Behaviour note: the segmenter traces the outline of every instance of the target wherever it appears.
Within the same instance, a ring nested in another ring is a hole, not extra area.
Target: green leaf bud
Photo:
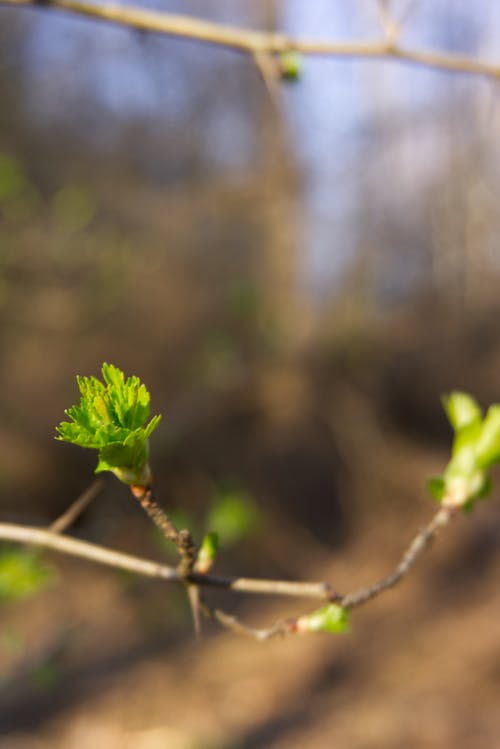
[[[197,572],[204,574],[208,572],[213,566],[219,546],[219,540],[217,532],[212,531],[203,538],[198,554],[195,568]]]
[[[300,632],[317,632],[340,633],[345,632],[348,628],[348,610],[339,605],[333,603],[319,609],[308,615],[300,617],[297,621],[297,630]]]

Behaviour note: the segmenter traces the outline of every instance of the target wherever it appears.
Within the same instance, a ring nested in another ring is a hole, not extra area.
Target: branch
[[[297,632],[295,620],[280,620],[266,628],[255,628],[241,622],[236,616],[228,614],[219,609],[212,610],[202,601],[201,608],[202,612],[206,617],[216,621],[224,627],[238,634],[250,637],[260,642],[262,642],[277,636],[285,636]]]
[[[305,55],[380,59],[388,59],[450,72],[458,72],[500,79],[500,64],[491,63],[468,56],[402,47],[393,37],[371,42],[339,42],[331,40],[320,40],[291,36],[279,33],[259,31],[207,21],[188,16],[148,10],[139,7],[114,4],[97,5],[76,0],[0,0],[0,5],[15,7],[42,7],[87,17],[143,31],[203,42],[256,56],[264,54],[278,55],[287,52],[298,52]]]
[[[0,523],[0,539],[42,547],[116,568],[124,569],[141,575],[170,581],[179,582],[186,580],[192,584],[229,590],[234,592],[308,598],[339,603],[346,608],[353,608],[367,602],[381,593],[397,584],[411,569],[422,554],[428,547],[438,531],[447,525],[457,512],[457,507],[441,507],[429,523],[414,537],[393,573],[372,585],[345,595],[340,595],[327,583],[261,579],[203,574],[192,572],[187,577],[177,568],[130,555],[91,543],[82,541],[48,530],[15,524]]]
[[[69,508],[56,519],[48,528],[55,533],[62,533],[69,528],[84,511],[93,500],[102,490],[105,482],[101,479],[94,479],[87,489],[71,504]]]
[[[60,535],[49,530],[8,523],[0,523],[0,539],[41,547],[115,568],[122,569],[141,575],[173,582],[182,582],[183,578],[177,568],[133,556],[91,543]],[[300,597],[310,598],[325,601],[338,600],[339,596],[331,590],[330,586],[324,583],[297,582],[207,575],[192,573],[187,578],[188,582],[199,585],[224,589],[242,593]]]
[[[350,609],[365,603],[398,584],[408,573],[421,555],[427,549],[439,530],[447,525],[457,513],[459,507],[442,506],[434,516],[428,525],[419,532],[411,542],[398,565],[392,573],[370,586],[362,588],[341,598],[340,603],[344,608]]]

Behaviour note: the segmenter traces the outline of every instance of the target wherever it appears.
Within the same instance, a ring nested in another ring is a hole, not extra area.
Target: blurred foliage
[[[205,522],[208,529],[216,532],[221,547],[232,547],[255,532],[261,524],[262,517],[251,495],[242,489],[218,490],[214,494]]]
[[[30,180],[21,163],[12,155],[0,152],[0,213],[8,222],[17,223],[24,221],[30,218],[40,201],[38,192]]]
[[[87,189],[74,185],[65,185],[54,195],[51,202],[52,214],[56,223],[62,228],[70,233],[74,233],[82,230],[87,227],[94,217],[96,213],[97,207],[94,198]]]
[[[53,568],[43,561],[38,553],[28,550],[13,548],[9,547],[0,552],[0,603],[27,598],[37,593],[55,580],[55,572]]]
[[[26,648],[25,638],[21,631],[17,627],[9,626],[11,627],[3,628],[0,632],[0,645],[9,655],[18,656],[24,653]]]
[[[50,659],[37,665],[30,673],[30,680],[36,687],[44,691],[54,689],[60,684],[64,677],[64,672],[57,660],[58,659]]]
[[[231,548],[250,537],[263,526],[263,516],[251,494],[241,488],[232,489],[214,488],[205,516],[193,512],[184,507],[168,508],[168,515],[178,529],[188,528],[194,536],[200,539],[200,553],[212,562],[219,548]],[[154,537],[159,545],[171,556],[175,551],[170,543],[163,537],[161,533],[154,529]]]

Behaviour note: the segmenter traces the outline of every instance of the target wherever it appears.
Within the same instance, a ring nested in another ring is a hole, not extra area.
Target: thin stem
[[[281,620],[264,629],[255,629],[243,623],[236,617],[218,609],[212,610],[197,594],[197,586],[225,588],[232,591],[290,596],[302,596],[327,601],[335,601],[348,610],[366,603],[397,584],[406,576],[440,530],[445,527],[458,512],[458,507],[441,507],[431,520],[413,539],[393,572],[375,583],[343,596],[339,595],[327,583],[308,583],[213,576],[193,573],[183,574],[179,566],[175,568],[145,560],[61,535],[49,530],[25,527],[14,524],[0,523],[0,538],[53,549],[60,552],[86,558],[112,567],[124,569],[151,577],[180,582],[187,586],[191,601],[195,597],[194,615],[198,616],[198,611],[235,632],[249,636],[259,641],[263,641],[275,636],[291,634],[297,631],[297,619]]]
[[[174,543],[179,553],[180,559],[177,569],[179,576],[186,588],[192,613],[195,633],[197,638],[201,635],[200,609],[200,597],[198,587],[187,579],[192,572],[196,562],[198,550],[192,538],[190,531],[185,529],[179,531],[158,503],[155,497],[151,487],[131,486],[132,494],[139,502],[147,514],[164,535],[166,539]]]
[[[60,535],[49,530],[8,523],[0,523],[0,539],[41,547],[115,568],[122,569],[141,575],[173,582],[181,582],[181,576],[175,567],[140,558],[67,536]],[[330,587],[324,583],[308,583],[273,580],[193,574],[186,579],[194,584],[242,593],[311,598],[322,601],[330,600],[332,595]]]
[[[145,576],[171,581],[176,581],[180,579],[176,568],[143,559],[87,542],[59,534],[45,529],[6,523],[0,523],[0,539],[17,542],[48,549],[72,556],[82,558],[118,569],[122,569]]]
[[[293,51],[306,55],[382,59],[388,59],[451,72],[458,72],[489,77],[496,79],[500,78],[500,64],[489,63],[469,56],[406,48],[399,45],[393,36],[382,41],[364,42],[339,42],[332,40],[320,40],[289,36],[281,33],[264,32],[216,23],[188,16],[148,10],[132,5],[107,4],[99,5],[73,0],[0,0],[0,5],[15,7],[41,7],[76,14],[127,27],[211,44],[250,54],[280,54],[284,52]]]
[[[105,482],[100,478],[94,480],[86,490],[71,504],[67,510],[63,513],[49,526],[49,530],[55,533],[62,533],[69,528],[84,511],[93,500],[102,490]]]
[[[131,490],[133,495],[139,502],[141,506],[168,541],[172,542],[176,547],[180,556],[180,562],[178,567],[179,573],[181,578],[186,578],[191,572],[196,561],[197,549],[189,531],[185,529],[179,531],[158,503],[151,487],[131,486]]]
[[[458,508],[450,507],[441,507],[428,524],[414,538],[403,555],[399,564],[392,573],[373,584],[341,597],[340,604],[345,608],[352,609],[373,599],[386,590],[396,586],[409,572],[417,560],[428,547],[439,530],[447,525],[456,514]]]
[[[246,636],[261,642],[265,641],[277,636],[285,636],[296,632],[295,620],[281,620],[274,623],[269,627],[265,628],[254,628],[242,622],[238,617],[229,614],[219,609],[213,610],[202,601],[200,606],[203,614],[212,620],[216,621],[224,627],[240,635]]]
[[[339,601],[342,597],[334,591],[328,583],[289,581],[266,579],[258,579],[238,577],[207,575],[192,574],[189,579],[201,585],[205,584],[211,586],[226,589],[233,592],[309,598],[325,601]]]

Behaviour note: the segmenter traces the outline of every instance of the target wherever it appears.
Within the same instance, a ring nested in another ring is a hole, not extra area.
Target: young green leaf
[[[348,610],[337,604],[330,604],[319,609],[308,615],[300,617],[297,621],[298,630],[302,632],[317,632],[342,633],[348,629]]]
[[[198,554],[196,564],[196,571],[205,574],[211,569],[214,563],[219,546],[219,540],[217,532],[213,531],[204,536]]]
[[[484,419],[477,403],[471,396],[460,392],[455,392],[443,399],[443,404],[455,434],[452,449],[452,456],[442,476],[431,480],[427,486],[433,497],[447,505],[466,509],[470,509],[476,499],[484,497],[490,492],[491,487],[488,472],[492,465],[500,460],[500,405],[494,405],[490,407]]]
[[[129,484],[148,485],[150,481],[150,472],[148,463],[149,447],[148,439],[161,419],[160,415],[153,417],[146,425],[150,412],[150,395],[144,384],[135,376],[125,379],[123,372],[114,365],[105,363],[102,367],[103,382],[94,377],[76,377],[81,395],[80,404],[65,410],[66,415],[72,420],[63,422],[57,427],[58,435],[57,439],[87,448],[97,449],[99,457],[96,472],[111,471],[123,482]]]
[[[475,400],[469,395],[460,391],[455,391],[450,394],[443,397],[443,405],[452,426],[454,430],[459,430],[475,421],[480,421],[482,416],[481,409]]]

